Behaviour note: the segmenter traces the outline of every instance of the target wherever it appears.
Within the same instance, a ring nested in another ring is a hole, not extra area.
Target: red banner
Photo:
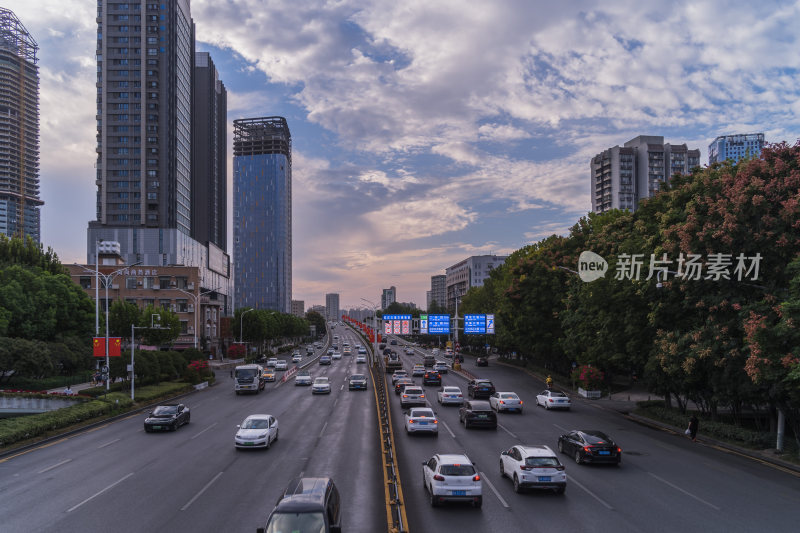
[[[94,337],[93,340],[93,357],[105,357],[105,337]]]
[[[121,357],[121,338],[109,338],[109,357]]]

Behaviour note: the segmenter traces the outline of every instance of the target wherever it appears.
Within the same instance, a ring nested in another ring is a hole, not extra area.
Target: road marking
[[[117,442],[121,440],[122,439],[118,438],[111,441],[101,445],[97,447],[97,449],[101,449]]]
[[[516,439],[517,438],[519,438],[516,435],[501,424],[498,423],[498,426],[505,431],[512,437]]]
[[[62,465],[72,461],[72,459],[67,459],[48,467],[37,472],[37,474],[41,474],[58,467]]]
[[[451,437],[455,439],[455,435],[454,434],[447,424],[442,420],[440,420],[440,422],[447,430],[450,433]]]
[[[615,509],[609,504],[595,494],[589,489],[585,486],[577,481],[574,477],[569,477],[570,482],[575,484],[582,489],[608,509],[613,510]]]
[[[100,495],[111,489],[125,480],[135,474],[130,473],[129,474],[98,492],[76,505],[66,511],[67,513],[71,512]]]
[[[700,502],[720,512],[720,508],[685,490],[649,471],[648,474],[671,487]]]
[[[570,432],[569,431],[568,429],[561,426],[557,424],[553,424],[553,426],[554,426],[562,431],[566,432]]]
[[[322,437],[324,433],[326,428],[327,428],[328,422],[326,421],[322,428],[322,429],[319,435],[320,439]]]
[[[224,472],[219,472],[216,476],[205,485],[191,500],[180,509],[182,511],[188,509],[190,505],[204,493]]]
[[[219,423],[217,422],[214,423],[208,427],[202,430],[190,438],[190,440],[192,440],[196,438],[205,432],[211,429],[217,425]]]
[[[485,473],[481,471],[480,474],[482,480],[486,482],[489,487],[493,492],[496,496],[502,505],[506,508],[511,508],[508,504],[503,498],[488,478]]]
[[[340,391],[343,390],[344,386],[345,385],[341,385],[340,390]]]

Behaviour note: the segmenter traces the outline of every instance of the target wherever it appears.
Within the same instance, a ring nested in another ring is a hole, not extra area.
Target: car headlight
[[[262,434],[259,434],[257,438],[261,439],[262,438],[266,438],[268,433],[266,432]]]

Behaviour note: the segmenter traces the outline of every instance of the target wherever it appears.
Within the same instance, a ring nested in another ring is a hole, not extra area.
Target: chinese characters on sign
[[[464,334],[495,334],[494,319],[494,314],[464,314]]]
[[[681,253],[675,261],[668,259],[667,254],[663,254],[660,259],[651,253],[646,280],[656,277],[663,280],[667,280],[669,275],[673,274],[675,278],[687,280],[709,280],[714,281],[734,279],[738,281],[748,280],[753,281],[758,280],[761,256],[758,252],[750,258],[741,253],[734,258],[732,254],[715,253],[707,255],[707,260],[703,263],[701,254],[685,254]],[[639,280],[645,270],[644,260],[645,254],[619,254],[614,279],[621,280],[625,279]]]
[[[450,315],[424,315],[420,315],[420,334],[450,334]]]

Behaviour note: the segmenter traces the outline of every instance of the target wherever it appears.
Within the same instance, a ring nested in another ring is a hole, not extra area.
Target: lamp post
[[[362,298],[361,300],[366,302],[372,306],[373,310],[373,348],[372,357],[370,363],[373,366],[375,366],[377,359],[377,343],[378,327],[377,310],[378,306],[369,300]]]
[[[130,363],[131,370],[131,400],[134,400],[134,382],[135,378],[134,357],[134,353],[135,341],[134,337],[136,329],[168,329],[160,326],[160,315],[154,313],[151,317],[151,325],[138,327],[131,323],[131,365]],[[158,322],[158,327],[154,324]]]
[[[214,292],[220,289],[219,287],[202,292],[197,295],[176,287],[175,290],[176,290],[185,294],[192,297],[194,302],[194,319],[195,324],[194,331],[194,347],[196,350],[197,346],[198,314],[200,310],[198,302],[198,297]]]

